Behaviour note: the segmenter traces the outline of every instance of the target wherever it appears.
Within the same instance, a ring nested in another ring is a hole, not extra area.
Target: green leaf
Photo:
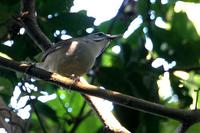
[[[109,28],[112,26],[112,34],[119,34],[124,33],[127,29],[129,25],[131,22],[131,21],[132,20],[128,19],[125,21],[120,20],[125,18],[119,17],[118,17],[116,21],[114,23],[112,22],[114,18],[108,21],[104,22],[99,26],[98,27],[99,30],[103,32],[107,33]]]
[[[38,114],[41,114],[54,121],[54,122],[58,122],[58,120],[55,110],[54,110],[49,106],[46,104],[39,101],[35,101],[35,103],[34,103],[38,112],[40,113]]]
[[[0,3],[0,5],[8,6],[12,6],[12,5],[17,3],[21,1],[19,0],[8,0],[10,1],[6,0],[1,0]]]
[[[4,91],[5,93],[5,91],[9,92],[9,90],[13,89],[13,85],[10,80],[6,79],[7,78],[0,77],[0,86],[1,90],[0,88],[1,92]]]
[[[197,123],[193,125],[188,129],[186,133],[198,133],[196,132],[200,131],[200,122]]]
[[[67,32],[67,34],[74,36],[81,35],[83,32],[85,35],[87,27],[88,28],[93,27],[93,24],[95,19],[93,17],[89,17],[84,14],[83,12],[78,12],[80,13],[59,13],[57,17],[52,17],[54,18],[47,20],[49,21],[40,21],[40,23],[42,27],[48,35],[48,36],[53,37],[53,32],[54,34],[55,30],[61,30],[65,29]]]
[[[170,119],[170,120],[167,121],[167,120],[161,122],[160,129],[160,133],[166,133],[164,132],[169,133],[174,133],[174,131],[178,128],[176,127],[180,126],[180,122],[173,120]]]
[[[102,127],[103,126],[102,123],[97,117],[95,113],[91,113],[93,114],[91,115],[84,120],[80,125],[77,130],[76,133],[96,133],[98,129]]]
[[[33,42],[26,36],[19,36],[14,40],[14,44],[10,47],[2,44],[0,46],[0,51],[7,54],[9,56],[15,60],[21,61],[27,59],[25,58],[30,57],[32,60],[34,57],[40,50],[39,48],[35,47],[35,43],[34,45]]]
[[[39,0],[41,1],[36,1],[37,3],[36,7],[37,7],[39,15],[44,16],[42,17],[46,17],[50,14],[54,15],[56,13],[60,13],[65,11],[69,11],[69,10],[73,4],[73,0],[50,0],[52,1],[44,0]]]
[[[192,98],[189,93],[189,88],[185,87],[187,86],[179,87],[179,85],[180,85],[182,81],[174,76],[172,75],[171,74],[170,79],[172,88],[174,93],[178,96],[179,100],[179,106],[180,108],[184,108],[189,107],[192,103],[193,99],[192,101]]]
[[[4,77],[0,77],[0,95],[4,100],[7,104],[9,103],[11,95],[12,95],[12,90],[13,92],[14,87],[13,83],[8,79]]]

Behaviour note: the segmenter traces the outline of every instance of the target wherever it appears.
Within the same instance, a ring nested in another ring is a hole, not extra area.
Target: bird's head
[[[86,36],[86,38],[93,41],[97,43],[105,43],[103,42],[107,43],[115,39],[120,37],[122,35],[114,35],[106,34],[102,32],[98,32],[98,33],[91,34]]]
[[[109,42],[115,39],[120,37],[122,35],[114,35],[106,34],[102,32],[99,32],[92,34],[82,37],[82,38],[89,48],[93,50],[96,55],[97,56],[102,53],[107,46],[108,46]]]

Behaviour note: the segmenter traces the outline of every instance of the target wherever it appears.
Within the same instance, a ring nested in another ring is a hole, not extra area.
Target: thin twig
[[[35,104],[32,102],[31,101],[31,105],[37,117],[40,124],[41,128],[43,132],[43,133],[47,133],[47,132],[44,125],[42,120],[37,109],[36,108]]]
[[[184,123],[178,128],[179,129],[175,132],[180,133],[186,133],[186,132],[191,125],[192,124]]]
[[[29,98],[30,104],[37,117],[40,124],[41,130],[42,128],[43,133],[47,133],[47,132],[41,118],[38,111],[37,110],[36,106],[35,105],[34,100],[31,99],[31,93],[28,93],[27,88],[24,84],[24,82],[22,82],[22,86],[20,88],[23,86],[25,89],[26,94],[30,97]]]
[[[111,33],[115,23],[117,20],[119,16],[124,10],[125,7],[129,1],[130,0],[124,0],[121,5],[119,9],[118,10],[117,14],[115,16],[112,20],[110,25],[107,31],[107,33]]]
[[[36,21],[35,10],[35,0],[22,0],[22,14],[28,12],[28,14],[22,15],[21,20],[22,18],[25,27],[28,32],[29,35],[32,39],[39,47],[41,49],[44,51],[46,51],[49,47],[51,43],[50,42],[47,37],[43,34],[38,25]],[[91,97],[89,96],[84,96],[84,94],[82,95],[85,97]],[[92,105],[91,101],[87,101],[91,103],[89,104]],[[97,105],[93,105],[94,107]],[[44,47],[43,45],[44,43]],[[99,114],[98,116],[100,116]],[[32,28],[33,27],[35,28]]]
[[[81,117],[83,114],[83,112],[86,106],[86,101],[84,101],[82,106],[79,112],[78,116]]]
[[[81,123],[81,122],[87,118],[93,111],[91,110],[89,111],[85,114],[82,116],[76,118],[78,119],[76,119],[73,127],[69,133],[75,133],[75,132],[77,128]],[[85,103],[86,103],[86,102],[85,101]]]
[[[68,133],[75,133],[75,132],[77,128],[80,124],[85,118],[84,116],[84,118],[82,117],[84,109],[85,109],[86,104],[85,100],[80,110],[78,116],[77,114],[76,118],[74,118],[75,121],[73,126],[70,132]]]
[[[6,106],[2,99],[0,99],[0,103],[1,107],[0,106],[1,122],[0,122],[2,125],[0,126],[2,126],[6,129],[8,133],[15,131],[20,132],[20,131],[24,133],[26,133],[24,122],[24,120],[23,120],[18,116],[9,108]],[[4,118],[8,118],[9,120],[9,122],[5,122]],[[16,126],[16,128],[13,127]],[[6,112],[3,112],[4,111]],[[20,128],[17,128],[18,127]]]
[[[59,95],[57,91],[56,90],[56,94],[60,103],[61,103],[64,109],[64,110],[67,110],[66,109],[65,105]],[[66,114],[70,116],[71,120],[72,119],[75,117],[70,113],[69,113],[66,111],[65,111],[66,113]]]
[[[146,24],[147,24],[148,32],[146,33],[148,37],[152,37],[152,29],[151,31],[152,27],[151,29],[152,26],[151,21],[152,23],[150,16],[151,7],[151,3],[150,0],[147,0],[147,9],[146,13],[147,13],[145,20]]]
[[[198,109],[198,105],[196,104],[198,104],[198,100],[199,94],[200,89],[198,88],[199,89],[195,90],[196,92],[196,96],[195,109],[196,111]]]
[[[81,119],[84,119],[91,115],[91,113],[94,111],[90,110],[88,112],[83,115],[82,115]]]

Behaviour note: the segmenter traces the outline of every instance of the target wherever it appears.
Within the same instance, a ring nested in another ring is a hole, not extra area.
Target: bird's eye
[[[93,38],[92,39],[97,42],[100,41],[104,40],[105,38],[105,34],[101,32],[93,34]]]
[[[101,33],[96,34],[99,36],[104,36],[104,34],[100,32]]]
[[[97,37],[101,37],[106,36],[101,32],[98,33],[97,32],[95,36]]]

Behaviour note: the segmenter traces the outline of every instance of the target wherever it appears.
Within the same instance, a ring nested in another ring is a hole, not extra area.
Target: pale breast
[[[66,76],[70,76],[73,74],[80,76],[87,72],[93,65],[95,61],[96,57],[93,53],[93,52],[86,44],[84,47],[74,41],[73,45],[69,45],[71,46],[67,48],[69,49],[62,48],[55,51],[50,54],[45,58],[44,63],[46,67],[45,68],[52,72],[56,72],[62,75]]]
[[[64,59],[61,59],[60,65],[58,69],[58,72],[63,74],[64,75],[68,76],[74,74],[78,76],[80,76],[87,72],[93,65],[95,60],[95,57],[92,57],[89,52],[90,51],[84,50],[84,52],[80,50],[77,50],[74,54],[70,55],[64,55],[67,56],[62,58]]]

